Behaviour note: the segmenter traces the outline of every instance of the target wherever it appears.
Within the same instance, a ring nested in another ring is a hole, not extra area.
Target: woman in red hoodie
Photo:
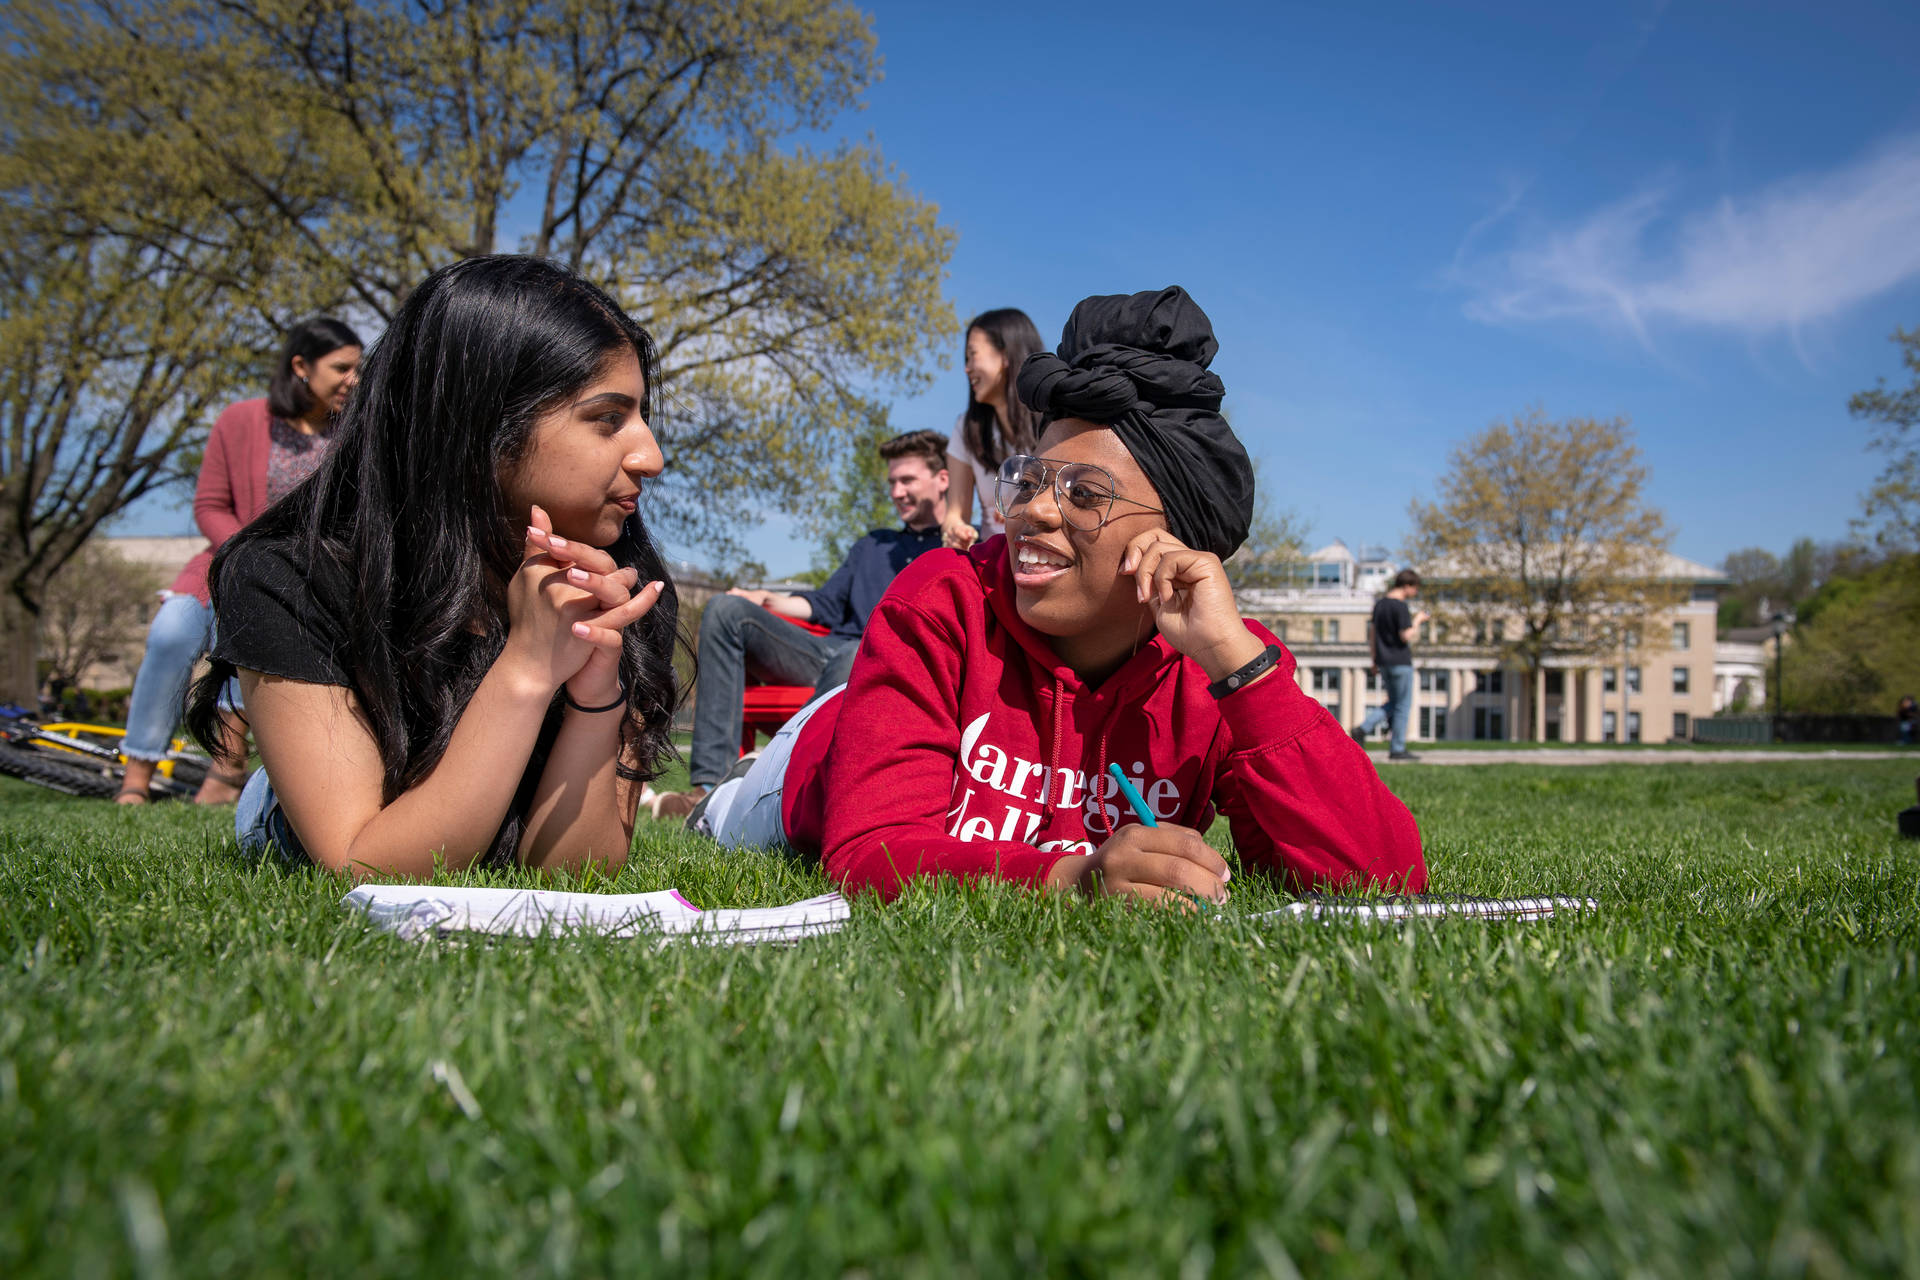
[[[1224,900],[1230,868],[1201,837],[1219,811],[1227,815],[1240,858],[1299,890],[1375,886],[1417,893],[1427,881],[1415,822],[1333,717],[1294,683],[1292,657],[1263,626],[1242,618],[1221,563],[1244,541],[1253,510],[1253,467],[1218,411],[1225,387],[1207,368],[1217,348],[1207,317],[1182,289],[1085,299],[1064,328],[1059,353],[1031,356],[1019,374],[1020,395],[1046,419],[1036,456],[1012,456],[997,480],[1008,531],[964,553],[933,551],[902,573],[874,613],[846,690],[820,699],[789,724],[744,775],[721,786],[689,823],[729,845],[778,844],[821,857],[836,882],[893,897],[915,876],[990,877],[1094,893]],[[1160,825],[1140,824],[1108,770],[1115,763],[1131,779]]]

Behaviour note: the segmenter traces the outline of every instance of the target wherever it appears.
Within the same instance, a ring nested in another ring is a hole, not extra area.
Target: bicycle
[[[118,794],[125,773],[125,759],[117,745],[125,730],[73,721],[39,722],[17,707],[0,708],[0,773],[75,797],[110,798]],[[173,739],[168,756],[158,763],[150,789],[152,797],[192,799],[212,766],[210,758],[187,750],[184,740]]]

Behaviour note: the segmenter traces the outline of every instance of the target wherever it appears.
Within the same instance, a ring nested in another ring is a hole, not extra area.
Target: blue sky
[[[1050,340],[1081,296],[1184,284],[1214,318],[1230,412],[1280,504],[1304,516],[1315,538],[1399,544],[1410,498],[1428,493],[1453,444],[1491,421],[1538,405],[1551,415],[1631,416],[1652,468],[1652,497],[1677,528],[1676,551],[1714,564],[1735,547],[1841,537],[1876,466],[1845,397],[1898,370],[1891,329],[1920,323],[1920,5],[1785,7],[1750,4],[1077,6],[883,3],[871,6],[886,75],[845,132],[872,136],[959,236],[948,293],[964,316],[995,305],[1023,306]],[[929,393],[894,406],[898,426],[948,428],[966,394],[956,361]],[[794,555],[769,537],[756,543],[775,570]]]
[[[1891,329],[1920,324],[1920,5],[1606,4],[1030,5],[887,3],[870,4],[886,75],[840,132],[874,140],[958,237],[947,291],[963,317],[995,305],[1024,307],[1050,340],[1081,296],[1184,284],[1214,318],[1230,412],[1279,505],[1303,516],[1314,538],[1400,544],[1410,498],[1429,493],[1454,443],[1490,422],[1538,406],[1551,416],[1630,416],[1652,468],[1651,497],[1677,529],[1676,551],[1713,564],[1736,547],[1842,537],[1877,464],[1845,398],[1899,372]],[[931,391],[893,406],[897,426],[948,429],[965,399],[957,352]],[[805,567],[811,555],[777,517],[748,538],[750,549],[776,573]]]

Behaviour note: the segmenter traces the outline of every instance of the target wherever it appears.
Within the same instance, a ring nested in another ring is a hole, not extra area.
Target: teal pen
[[[1116,782],[1122,795],[1134,811],[1143,825],[1150,827],[1158,827],[1158,822],[1141,795],[1124,773],[1116,761],[1109,764],[1109,772]]]
[[[1109,772],[1116,782],[1121,793],[1145,827],[1158,827],[1159,823],[1141,795],[1124,773],[1116,761],[1109,764]],[[1182,889],[1172,890],[1193,901],[1195,905],[1204,911],[1217,910],[1216,905]]]

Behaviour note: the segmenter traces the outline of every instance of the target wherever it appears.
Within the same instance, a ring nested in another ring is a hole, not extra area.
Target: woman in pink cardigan
[[[145,804],[157,762],[168,755],[193,665],[209,646],[212,617],[207,576],[215,551],[227,538],[292,489],[318,466],[330,443],[331,424],[355,382],[363,343],[345,323],[318,317],[293,328],[263,398],[238,402],[221,413],[210,433],[195,492],[194,517],[210,544],[186,565],[166,592],[149,630],[148,643],[132,692],[127,731],[121,747],[127,763],[118,803]],[[196,795],[198,804],[233,803],[245,781],[245,737],[235,717],[227,716],[226,748]],[[237,705],[237,694],[230,689],[230,705]]]

